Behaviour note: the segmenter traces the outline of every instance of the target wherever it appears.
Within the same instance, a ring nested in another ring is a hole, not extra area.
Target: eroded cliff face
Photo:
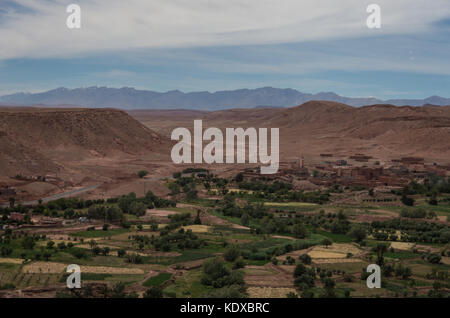
[[[0,175],[13,176],[17,174],[39,173],[43,175],[47,172],[63,169],[71,162],[86,160],[92,158],[105,158],[109,160],[161,151],[169,146],[169,140],[156,133],[122,111],[113,109],[62,109],[20,108],[0,108]]]

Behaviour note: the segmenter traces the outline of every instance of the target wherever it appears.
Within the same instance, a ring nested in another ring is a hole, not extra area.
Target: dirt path
[[[43,198],[42,197],[42,202],[44,203],[62,198],[64,198],[83,193],[97,188],[101,185],[99,184],[95,185],[93,185],[69,191],[62,193],[57,194]],[[39,204],[38,200],[31,200],[33,201],[20,202],[21,204],[26,206],[33,205],[37,205]],[[5,204],[1,206],[4,207],[8,207],[9,205],[10,204]]]

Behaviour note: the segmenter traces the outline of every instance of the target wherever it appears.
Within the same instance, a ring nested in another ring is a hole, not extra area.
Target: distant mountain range
[[[158,92],[146,90],[138,90],[126,87],[120,88],[95,87],[70,89],[60,88],[40,93],[17,93],[0,97],[0,103],[4,105],[32,105],[65,106],[71,105],[89,107],[111,107],[125,109],[185,109],[208,110],[220,110],[234,108],[279,107],[291,107],[313,100],[322,100],[342,103],[353,106],[361,106],[379,104],[390,104],[400,106],[406,105],[415,106],[420,106],[428,104],[443,106],[450,105],[450,99],[437,96],[432,96],[425,99],[396,99],[383,101],[375,98],[355,98],[340,96],[332,92],[323,92],[315,94],[303,93],[294,89],[283,89],[268,87],[253,89],[242,89],[226,91],[219,91],[212,93],[206,91],[185,93],[177,90],[165,92]]]

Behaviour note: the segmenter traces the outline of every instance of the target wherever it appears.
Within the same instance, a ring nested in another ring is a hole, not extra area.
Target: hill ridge
[[[352,106],[361,106],[385,103],[400,106],[404,105],[419,106],[430,104],[441,106],[450,105],[450,99],[434,95],[424,99],[393,99],[384,101],[373,97],[349,97],[341,96],[333,92],[320,92],[316,94],[304,93],[291,88],[280,89],[282,88],[264,87],[253,89],[241,89],[210,92],[206,91],[190,92],[185,93],[178,90],[159,92],[148,90],[138,90],[130,87],[114,88],[91,86],[93,87],[68,89],[63,87],[39,93],[19,93],[1,96],[0,103],[15,105],[46,105],[50,106],[69,105],[77,105],[87,107],[111,107],[129,110],[134,109],[179,109],[216,110],[235,108],[278,107],[292,107],[313,100],[323,100],[342,103]]]

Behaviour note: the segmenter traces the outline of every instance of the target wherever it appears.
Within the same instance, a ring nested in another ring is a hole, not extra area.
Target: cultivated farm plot
[[[276,274],[277,272],[272,270],[269,268],[262,266],[246,266],[244,270],[243,270],[246,275],[253,276],[268,276]]]
[[[357,263],[362,262],[362,260],[357,258],[339,258],[341,259],[333,258],[322,258],[320,259],[315,259],[313,262],[316,264],[328,264],[347,263]]]
[[[294,259],[298,259],[299,256],[307,253],[313,249],[311,248],[307,248],[309,249],[296,250],[282,255],[275,257],[279,260],[277,261],[282,261],[284,260],[289,256],[293,257]]]
[[[346,258],[346,254],[342,253],[326,251],[313,250],[313,251],[308,252],[308,254],[311,258],[315,260],[318,259],[341,259]]]
[[[65,272],[68,264],[48,262],[35,262],[30,264],[25,265],[22,270],[23,273],[50,273],[57,274]],[[97,266],[80,266],[81,273],[86,273],[109,274],[142,274],[145,272],[139,268],[119,267]]]
[[[169,210],[157,209],[147,209],[146,212],[145,216],[164,217],[166,217],[170,215],[179,214],[178,212]]]
[[[245,268],[245,281],[248,286],[252,287],[289,288],[293,288],[293,277],[291,272],[289,272],[285,269],[269,264],[265,266],[253,266]]]
[[[290,293],[291,292],[296,294],[296,290],[293,288],[284,288],[262,287],[249,287],[247,291],[249,295],[250,298],[286,298],[286,295]]]
[[[392,242],[391,245],[391,247],[395,249],[409,251],[407,250],[412,250],[412,249],[415,245],[414,243],[402,242]]]
[[[320,264],[335,263],[344,263],[361,262],[361,259],[357,258],[363,253],[355,246],[351,244],[339,243],[335,243],[328,247],[318,246],[313,247],[307,254],[312,258],[314,263]],[[346,256],[351,253],[351,257]]]
[[[441,260],[442,263],[448,265],[450,265],[450,257],[442,257]]]
[[[316,246],[312,248],[312,251],[330,252],[335,253],[343,254],[347,255],[347,253],[350,253],[354,255],[352,256],[360,255],[362,252],[359,248],[352,244],[342,243],[333,243],[333,244],[327,247],[320,246]]]
[[[212,226],[202,225],[190,225],[186,226],[181,227],[184,228],[185,231],[190,230],[195,233],[206,233],[210,231],[211,227]]]
[[[23,259],[15,258],[0,258],[0,263],[13,264],[21,264],[23,263]]]

